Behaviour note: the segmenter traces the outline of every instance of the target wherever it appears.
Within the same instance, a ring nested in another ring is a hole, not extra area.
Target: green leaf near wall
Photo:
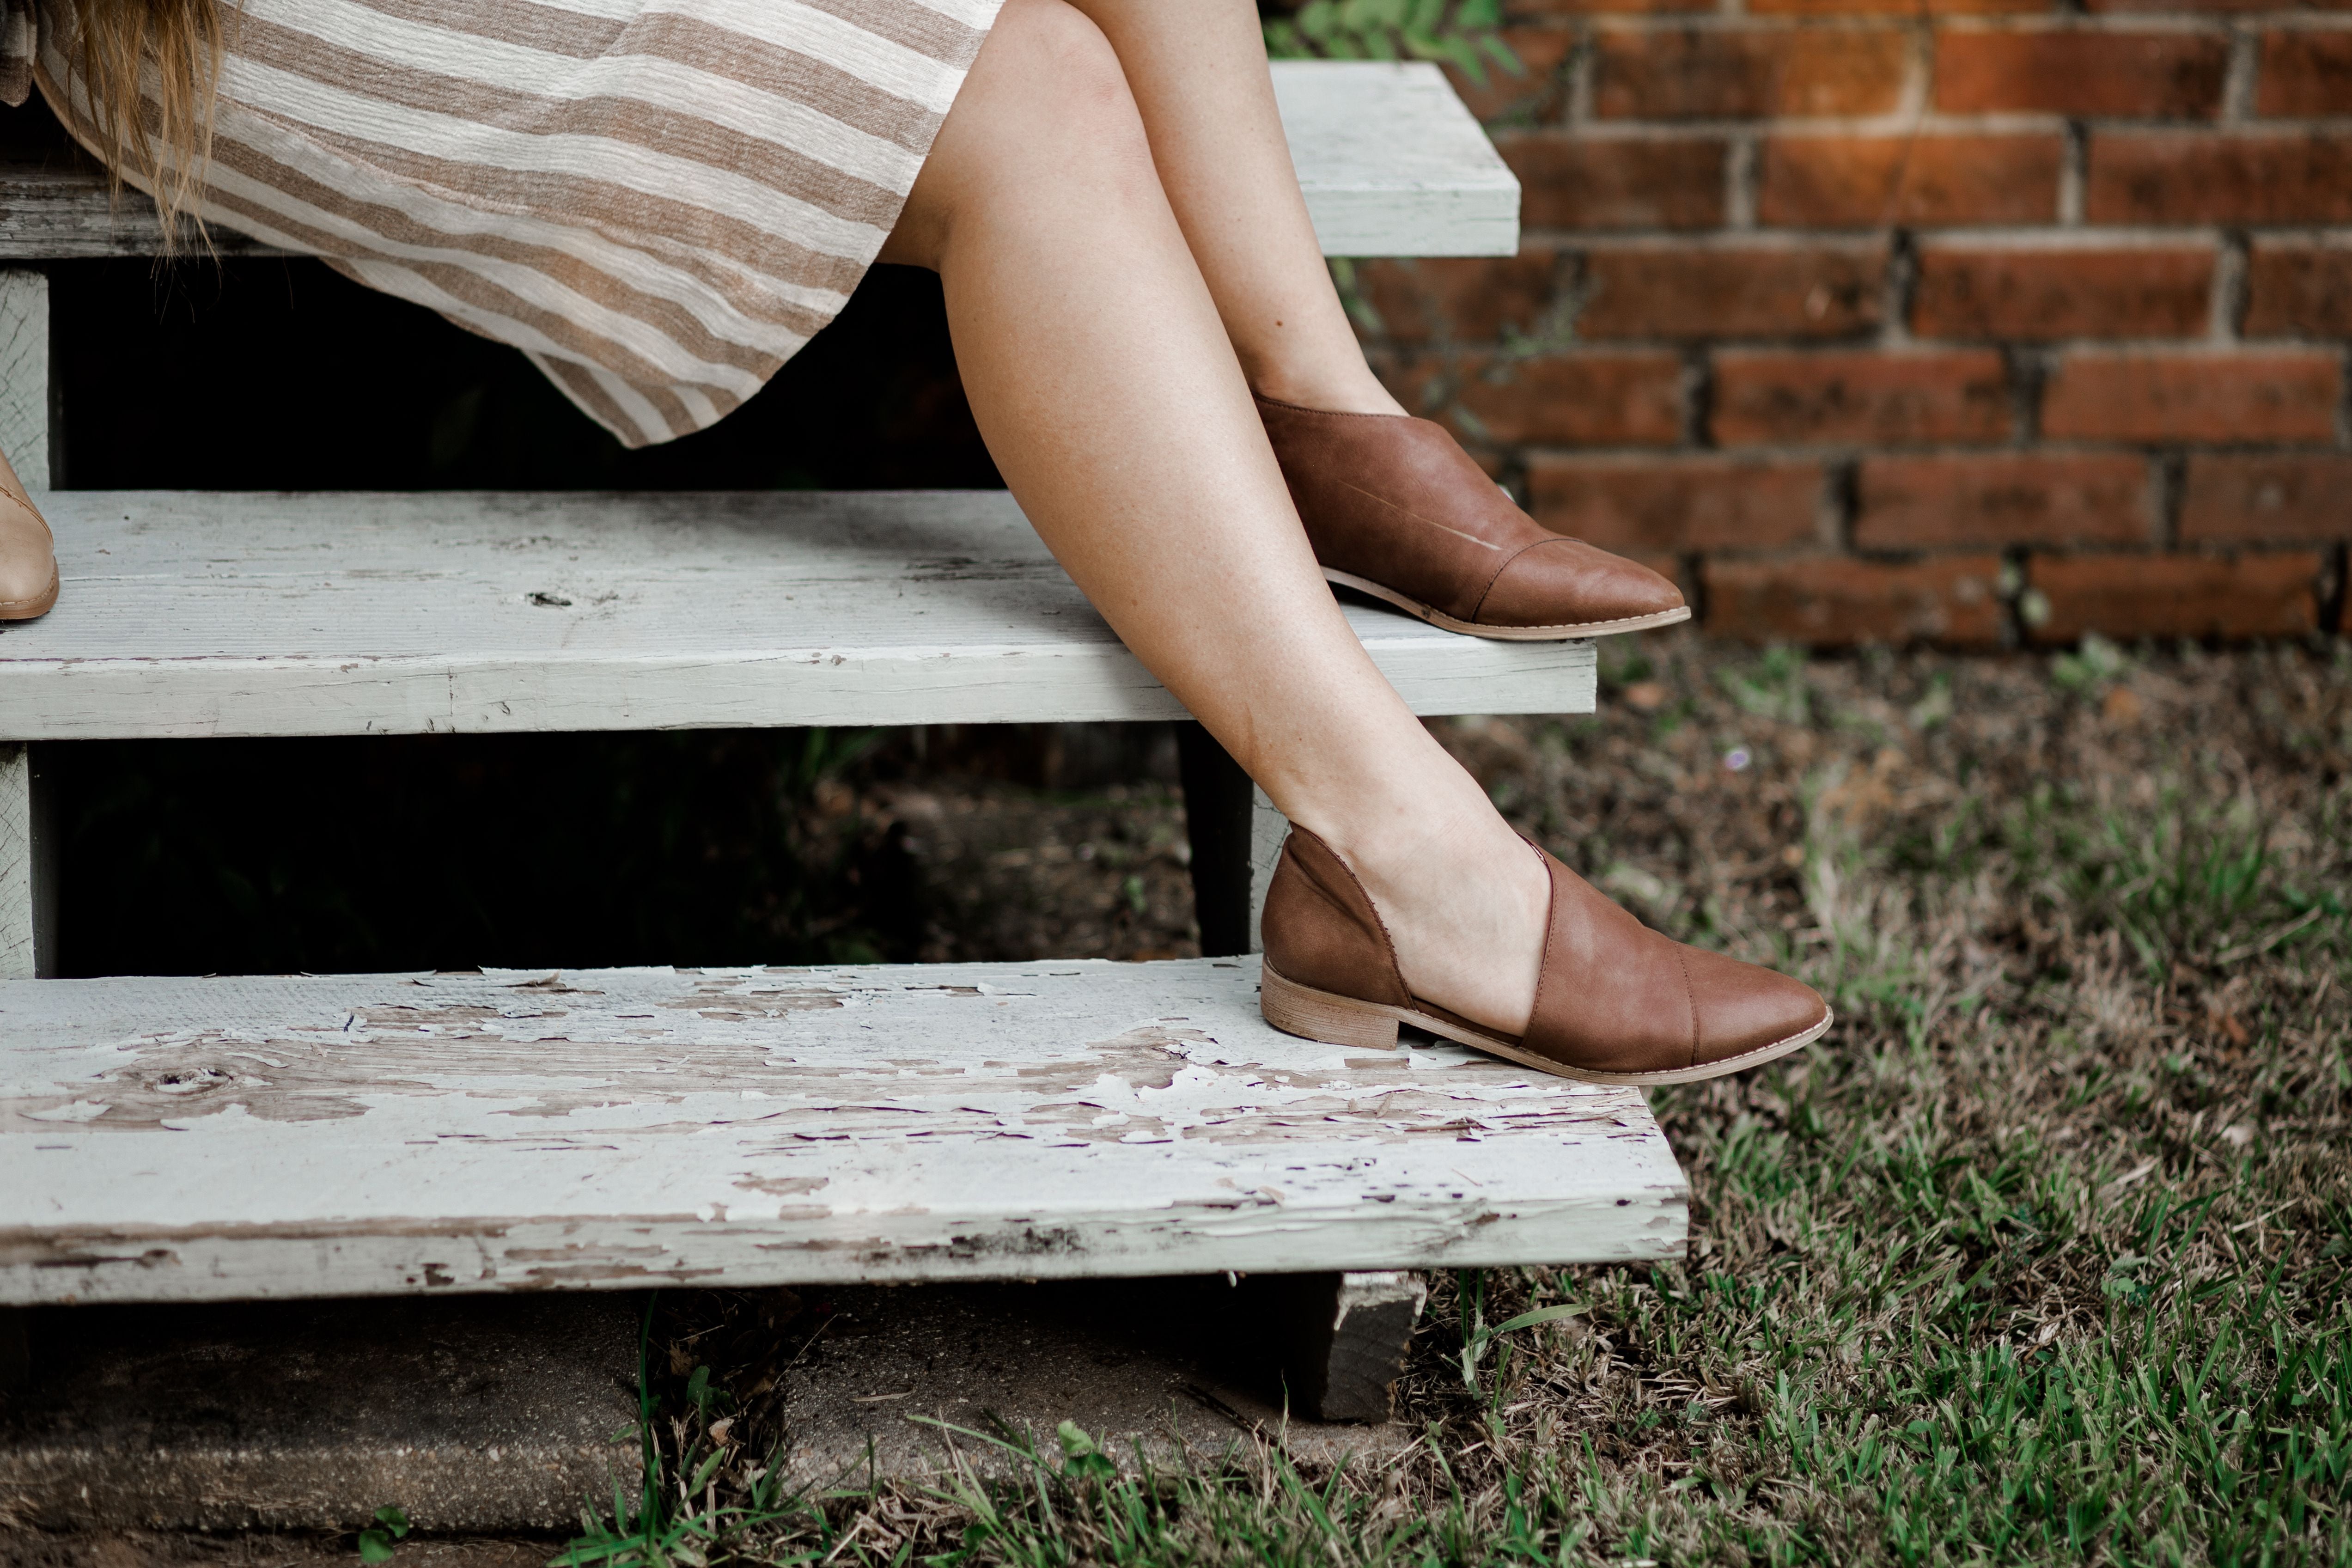
[[[1521,64],[1496,31],[1499,21],[1499,0],[1309,0],[1289,16],[1269,17],[1264,25],[1269,56],[1279,58],[1399,59],[1435,60],[1454,64],[1482,85],[1489,64],[1517,75]]]

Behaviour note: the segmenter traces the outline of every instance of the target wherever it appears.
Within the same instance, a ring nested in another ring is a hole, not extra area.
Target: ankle
[[[1361,881],[1382,915],[1408,928],[1420,925],[1465,894],[1491,885],[1508,889],[1529,881],[1519,861],[1534,858],[1527,844],[1480,799],[1458,810],[1419,808],[1385,814],[1365,824],[1341,824],[1318,834]]]
[[[1389,934],[1403,980],[1412,994],[1475,1023],[1514,1036],[1523,1033],[1532,1008],[1548,921],[1549,879],[1538,854],[1497,818],[1485,824],[1462,824],[1415,847],[1400,846],[1355,868]]]
[[[1261,397],[1322,412],[1381,416],[1402,416],[1407,412],[1359,357],[1351,365],[1262,365],[1253,368],[1248,378],[1253,391]]]

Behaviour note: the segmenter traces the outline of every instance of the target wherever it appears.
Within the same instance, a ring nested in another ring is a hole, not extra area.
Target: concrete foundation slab
[[[60,1531],[0,1529],[0,1568],[351,1568],[357,1560],[351,1537],[323,1533],[151,1531],[88,1530]],[[394,1568],[542,1568],[562,1544],[561,1537],[411,1537],[398,1546]]]
[[[359,1529],[383,1504],[401,1506],[421,1530],[559,1530],[575,1525],[582,1498],[639,1484],[635,1389],[640,1297],[580,1295],[454,1301],[408,1299],[192,1306],[45,1309],[26,1315],[29,1378],[0,1401],[0,1516],[35,1526],[226,1530]]]
[[[26,1377],[0,1400],[0,1566],[45,1540],[39,1562],[110,1568],[87,1554],[142,1532],[357,1531],[384,1504],[401,1507],[422,1533],[570,1531],[584,1502],[639,1488],[636,1386],[640,1292],[192,1306],[47,1308],[14,1318],[25,1331]],[[1402,1427],[1286,1420],[1277,1318],[1289,1305],[1277,1280],[1212,1279],[843,1289],[796,1302],[770,1366],[782,1462],[795,1480],[824,1486],[931,1480],[961,1460],[983,1478],[1007,1475],[1020,1461],[975,1432],[1057,1453],[1056,1426],[1072,1421],[1115,1457],[1206,1464],[1268,1440],[1307,1465],[1390,1463],[1411,1437]],[[691,1316],[691,1297],[669,1294],[665,1315]]]

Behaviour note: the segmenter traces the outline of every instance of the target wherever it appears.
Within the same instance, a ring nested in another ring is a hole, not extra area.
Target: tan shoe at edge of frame
[[[1760,1065],[1809,1045],[1831,1027],[1832,1015],[1820,994],[1798,981],[1708,951],[1686,946],[1648,929],[1538,847],[1552,880],[1549,925],[1532,1019],[1523,1037],[1499,1035],[1412,995],[1402,976],[1390,937],[1366,890],[1345,862],[1317,836],[1294,826],[1282,852],[1264,905],[1261,1006],[1267,1022],[1286,1033],[1351,1047],[1394,1048],[1401,1023],[1549,1073],[1601,1085],[1654,1085],[1705,1079]]]
[[[1325,412],[1259,396],[1257,407],[1312,546],[1328,581],[1373,595],[1445,630],[1506,641],[1562,640],[1660,627],[1689,619],[1690,609],[1674,583],[1645,566],[1543,528],[1515,504],[1441,426],[1408,416]]]
[[[48,613],[58,598],[60,580],[55,555],[53,534],[29,497],[5,470],[0,474],[0,623],[29,620]]]

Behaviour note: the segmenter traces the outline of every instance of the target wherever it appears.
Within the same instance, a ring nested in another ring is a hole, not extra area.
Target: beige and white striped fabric
[[[1001,0],[239,0],[234,14],[200,210],[206,222],[321,258],[359,281],[421,304],[529,354],[579,406],[628,446],[647,446],[709,426],[748,398],[839,310],[886,238]],[[74,0],[10,0],[39,11],[34,79],[69,128],[89,142],[88,103],[70,65]]]

